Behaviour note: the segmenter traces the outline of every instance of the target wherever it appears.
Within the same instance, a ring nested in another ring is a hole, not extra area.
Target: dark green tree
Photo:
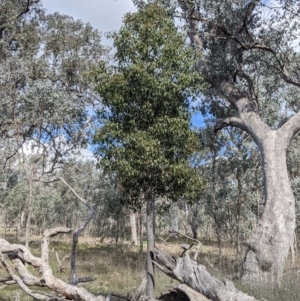
[[[107,172],[113,173],[122,190],[124,198],[132,207],[139,208],[144,201],[147,206],[147,240],[148,244],[147,269],[147,296],[154,296],[154,277],[150,251],[154,244],[154,228],[153,218],[155,197],[164,196],[173,201],[183,198],[191,202],[197,198],[203,187],[203,182],[198,176],[195,168],[190,165],[188,159],[195,151],[201,148],[195,133],[191,130],[190,117],[190,103],[198,95],[203,86],[200,76],[195,72],[194,63],[195,56],[193,50],[186,45],[184,37],[178,30],[163,8],[155,4],[151,4],[146,6],[137,13],[127,14],[124,19],[124,24],[118,33],[112,34],[116,50],[113,67],[103,64],[91,74],[106,109],[98,114],[103,126],[96,132],[95,141],[98,145],[98,154],[101,159],[100,163]]]

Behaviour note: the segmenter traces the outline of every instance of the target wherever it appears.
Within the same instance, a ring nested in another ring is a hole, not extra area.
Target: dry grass
[[[134,293],[137,288],[145,276],[145,268],[146,256],[145,252],[139,255],[139,247],[133,247],[126,244],[120,245],[103,243],[101,244],[95,244],[95,240],[83,238],[79,240],[79,246],[77,264],[78,277],[90,276],[96,279],[95,281],[81,284],[85,288],[96,295],[106,295],[110,292],[117,292],[125,295]],[[50,242],[50,255],[49,260],[55,276],[67,281],[71,280],[70,269],[70,260],[68,259],[63,261],[64,272],[62,275],[59,270],[59,265],[56,258],[55,252],[57,252],[60,260],[66,255],[70,253],[71,247],[71,242],[70,238],[66,237],[63,239],[58,239]],[[0,301],[13,301],[18,295],[21,301],[32,301],[32,298],[28,296],[19,289],[17,285],[12,285],[0,290]],[[157,294],[168,291],[169,288],[178,284],[166,276],[161,272],[157,270],[156,275],[157,286],[156,289]],[[32,253],[38,256],[40,255],[40,250],[38,242],[30,245]],[[6,275],[4,270],[0,267],[0,277]],[[146,248],[146,242],[144,248]]]
[[[129,246],[128,244],[118,245],[106,241],[100,244],[95,244],[95,239],[87,238],[80,238],[79,242],[78,259],[78,277],[90,276],[96,278],[96,280],[82,285],[91,292],[95,294],[107,295],[110,292],[117,292],[125,295],[133,293],[136,289],[145,275],[145,264],[146,256],[145,252],[139,255],[139,248]],[[265,287],[261,287],[258,285],[254,288],[246,287],[235,281],[238,288],[254,296],[259,299],[263,298],[270,301],[300,301],[300,269],[291,266],[289,259],[285,275],[280,285]],[[214,242],[209,245],[204,244],[198,258],[198,262],[205,265],[210,272],[220,279],[225,277],[231,279],[239,270],[241,261],[236,258],[234,251],[229,245],[222,249],[222,256],[220,257],[217,245]],[[66,281],[70,280],[70,260],[65,260],[63,264],[64,268],[64,274],[59,273],[59,266],[56,259],[55,250],[58,254],[60,259],[71,252],[71,242],[70,237],[64,236],[51,242],[50,249],[54,251],[50,253],[50,263],[56,276]],[[21,301],[32,301],[32,299],[26,295],[14,285],[0,290],[0,301],[13,301],[17,295]],[[178,283],[165,276],[162,272],[156,271],[156,295],[167,291]],[[166,245],[160,241],[157,244],[158,247],[176,255],[181,254],[180,244],[188,241],[185,239],[170,239]],[[35,243],[31,245],[31,250],[37,257],[40,253],[39,244]],[[0,267],[0,276],[5,276],[5,271]],[[300,266],[300,257],[297,258],[296,266]],[[146,242],[143,247],[146,248]]]

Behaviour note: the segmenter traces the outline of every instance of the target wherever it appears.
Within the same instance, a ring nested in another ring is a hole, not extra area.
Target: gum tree
[[[263,282],[274,281],[282,276],[286,259],[293,239],[295,227],[295,204],[286,164],[286,153],[291,141],[300,128],[299,96],[300,78],[299,68],[300,60],[298,43],[299,25],[299,2],[291,0],[278,0],[270,1],[248,0],[237,1],[195,0],[160,1],[173,8],[172,13],[186,20],[191,42],[198,53],[196,68],[211,87],[205,98],[202,109],[216,117],[215,132],[227,127],[235,127],[248,133],[257,145],[261,154],[264,177],[264,210],[258,226],[247,242],[247,249],[243,265],[242,280],[249,282]],[[141,6],[143,1],[134,1]],[[276,112],[276,119],[270,118]]]
[[[190,128],[189,100],[196,96],[201,88],[201,79],[194,69],[194,55],[192,49],[185,44],[184,37],[179,33],[163,8],[154,4],[145,7],[137,13],[127,14],[124,19],[124,24],[120,31],[112,35],[116,50],[113,67],[102,64],[93,74],[93,78],[106,109],[99,113],[99,117],[104,126],[97,131],[95,141],[98,145],[98,154],[101,159],[100,163],[107,172],[113,173],[122,190],[124,200],[134,208],[139,208],[144,201],[147,208],[147,296],[154,297],[154,275],[150,252],[154,244],[154,199],[159,196],[166,196],[171,200],[175,201],[182,197],[190,201],[196,199],[203,185],[194,168],[190,166],[188,160],[194,151],[199,150],[199,143],[195,134]]]
[[[12,1],[4,0],[0,2],[1,15],[0,20],[0,145],[1,150],[0,163],[5,166],[8,160],[14,156],[26,140],[30,139],[38,143],[42,141],[50,147],[54,154],[53,159],[62,158],[64,152],[76,145],[84,143],[86,138],[86,127],[90,120],[86,113],[86,106],[97,102],[91,86],[84,74],[96,65],[106,50],[102,47],[99,33],[89,25],[68,16],[58,14],[46,15],[39,1],[33,0]],[[65,146],[61,147],[61,137],[64,137]]]

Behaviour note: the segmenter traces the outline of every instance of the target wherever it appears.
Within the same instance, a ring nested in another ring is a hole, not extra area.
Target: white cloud
[[[70,15],[77,19],[81,19],[82,21],[91,23],[92,26],[96,28],[100,31],[104,33],[109,31],[118,30],[121,26],[123,17],[125,13],[135,11],[135,8],[131,0],[42,0],[43,5],[46,9],[48,14],[57,11],[62,14]]]

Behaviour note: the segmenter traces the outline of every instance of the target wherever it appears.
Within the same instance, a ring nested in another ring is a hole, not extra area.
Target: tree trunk
[[[197,234],[198,228],[198,223],[197,219],[199,207],[197,203],[194,208],[191,208],[191,215],[192,215],[190,220],[190,224],[193,235],[193,238],[196,239],[197,239],[198,233]]]
[[[21,213],[20,218],[18,220],[17,231],[16,236],[18,242],[19,240],[22,227],[23,228],[25,213],[24,209]]]
[[[179,219],[178,208],[177,204],[173,203],[172,202],[170,209],[170,211],[171,227],[173,233],[172,236],[177,239],[178,237],[177,232],[179,232]]]
[[[241,220],[242,216],[241,215],[243,203],[242,193],[242,189],[241,172],[239,167],[237,173],[236,177],[238,182],[238,200],[236,216],[236,248],[237,258],[240,258],[241,249],[240,248],[240,240],[241,224]]]
[[[136,214],[132,211],[130,211],[130,221],[131,237],[131,244],[135,246],[137,246],[137,235],[136,218]]]
[[[243,265],[242,280],[253,284],[279,280],[283,273],[285,264],[293,237],[295,226],[295,203],[288,175],[286,160],[286,153],[287,145],[280,131],[272,131],[264,137],[261,147],[264,174],[265,200],[265,205],[263,214],[255,231],[248,241],[246,254]]]
[[[29,184],[29,193],[27,205],[27,216],[25,232],[25,247],[28,248],[29,244],[29,240],[31,224],[32,212],[32,196],[33,198],[32,189],[32,182],[30,179]]]
[[[142,209],[140,209],[139,214],[139,234],[140,244],[140,248],[139,253],[142,254],[143,250],[143,222],[142,213]]]
[[[151,253],[150,251],[154,248],[154,225],[153,220],[154,204],[154,200],[152,196],[151,194],[151,196],[147,198],[146,219],[147,244],[147,280],[146,293],[148,297],[153,298],[154,296],[155,287],[154,270]]]
[[[78,234],[76,230],[74,234],[73,233],[72,243],[71,260],[71,271],[72,279],[71,283],[76,286],[78,285],[78,281],[76,265],[77,252],[78,240]]]

